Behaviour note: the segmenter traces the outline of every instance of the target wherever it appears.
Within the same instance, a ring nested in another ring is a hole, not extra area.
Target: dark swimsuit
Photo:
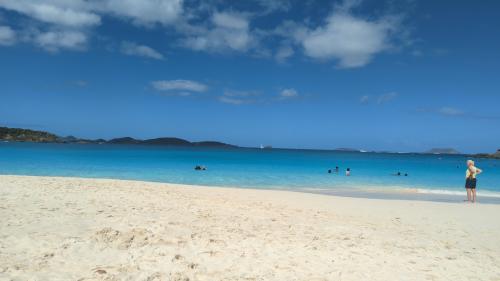
[[[476,187],[477,179],[473,177],[475,173],[472,173],[469,169],[469,177],[466,178],[465,188],[468,189],[475,189]]]
[[[478,179],[470,177],[466,179],[465,188],[470,189],[474,189],[476,188],[476,184],[477,180]]]

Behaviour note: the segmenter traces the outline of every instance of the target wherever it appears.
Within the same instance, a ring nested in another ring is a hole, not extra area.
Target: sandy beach
[[[294,192],[205,187],[117,180],[17,176],[0,176],[0,280],[273,280],[500,280],[500,205],[383,200],[338,197]]]

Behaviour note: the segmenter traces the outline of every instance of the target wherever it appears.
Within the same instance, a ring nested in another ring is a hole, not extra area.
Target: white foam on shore
[[[331,193],[340,192],[361,192],[378,193],[401,194],[424,194],[435,195],[458,196],[466,196],[466,190],[449,190],[444,188],[438,189],[433,189],[416,187],[390,186],[369,186],[359,187],[347,186],[332,188],[301,188],[300,191],[309,192]],[[492,198],[500,198],[500,192],[498,192],[481,190],[477,192],[477,196]]]
[[[416,193],[426,194],[447,195],[462,196],[466,195],[466,191],[457,191],[438,189],[426,189],[416,188]],[[477,196],[487,197],[496,198],[500,198],[500,193],[498,192],[482,191],[477,191]]]

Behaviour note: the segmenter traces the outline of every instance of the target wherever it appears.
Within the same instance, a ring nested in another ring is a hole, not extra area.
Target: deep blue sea
[[[127,179],[188,184],[250,188],[281,189],[346,195],[388,198],[404,198],[454,200],[465,193],[464,186],[465,164],[467,157],[458,155],[433,155],[347,152],[318,150],[263,149],[239,148],[235,149],[116,145],[9,143],[1,142],[0,147],[0,174],[15,175],[69,176],[80,177]],[[476,159],[476,166],[484,171],[478,178],[478,195],[491,201],[500,200],[500,160]],[[207,167],[207,171],[194,171],[195,165],[203,165]],[[337,165],[341,169],[339,173],[327,173],[328,168],[334,170]],[[351,176],[345,176],[346,167],[351,169]],[[403,176],[394,176],[399,171]]]

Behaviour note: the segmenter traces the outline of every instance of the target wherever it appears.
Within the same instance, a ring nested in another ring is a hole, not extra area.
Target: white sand
[[[13,176],[0,176],[0,280],[472,280],[500,280],[500,206],[481,204],[453,204],[428,202],[358,199],[279,191],[267,191],[186,186],[132,181]]]

